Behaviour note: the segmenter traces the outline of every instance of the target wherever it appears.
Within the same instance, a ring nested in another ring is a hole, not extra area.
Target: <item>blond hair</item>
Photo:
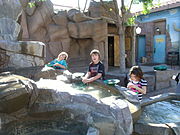
[[[95,49],[93,49],[90,53],[90,55],[94,54],[98,54],[100,60],[100,54],[99,50]]]
[[[68,54],[66,52],[62,52],[58,55],[58,59],[61,55],[65,55],[66,56],[65,59],[66,61],[68,58]]]

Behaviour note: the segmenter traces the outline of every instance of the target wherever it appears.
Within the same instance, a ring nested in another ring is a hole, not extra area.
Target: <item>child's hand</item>
[[[86,78],[83,78],[82,81],[84,83],[88,83],[90,81]]]
[[[52,66],[58,66],[58,63],[56,63]]]
[[[128,88],[134,88],[136,89],[139,88],[135,85],[129,85]]]

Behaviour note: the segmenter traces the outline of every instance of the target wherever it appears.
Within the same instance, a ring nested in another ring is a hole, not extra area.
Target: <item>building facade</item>
[[[152,9],[150,14],[144,15],[140,14],[137,18],[137,22],[139,27],[141,27],[142,31],[140,35],[138,35],[137,40],[137,62],[144,62],[142,61],[144,57],[147,58],[147,62],[150,63],[159,63],[176,64],[180,63],[179,60],[180,60],[179,56],[180,48],[180,2],[176,1],[174,1],[170,3],[165,3],[163,4],[159,7]]]

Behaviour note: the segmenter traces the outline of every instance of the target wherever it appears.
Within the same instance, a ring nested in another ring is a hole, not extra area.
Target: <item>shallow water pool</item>
[[[163,101],[151,104],[152,105],[145,106],[145,107],[141,115],[139,120],[138,121],[138,122],[143,123],[153,123],[158,124],[173,123],[180,122],[180,101],[176,100],[169,100],[167,101]]]
[[[79,83],[73,83],[71,87],[76,90],[79,90],[84,92],[96,98],[97,99],[99,99],[112,96],[119,96],[121,95],[117,93],[112,91],[111,89],[108,89],[102,86],[103,85],[88,84],[84,84],[81,82],[77,82]]]

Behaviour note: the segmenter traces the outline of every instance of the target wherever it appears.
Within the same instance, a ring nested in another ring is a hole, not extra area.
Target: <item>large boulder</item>
[[[61,39],[65,39],[69,38],[68,30],[66,26],[62,26],[54,24],[49,24],[48,27],[48,33],[51,41],[57,41]]]
[[[21,30],[21,27],[17,22],[10,18],[0,18],[0,40],[11,40],[15,41],[17,40]]]
[[[40,132],[45,134],[52,133],[55,131],[60,132],[69,133],[73,131],[72,129],[76,129],[78,124],[78,131],[85,131],[86,134],[89,126],[93,127],[93,129],[100,129],[95,131],[103,135],[130,135],[132,132],[132,118],[127,104],[124,100],[120,99],[108,100],[111,102],[103,102],[97,99],[82,91],[77,90],[70,84],[57,80],[42,79],[37,82],[34,82],[23,77],[15,75],[3,75],[1,74],[0,78],[2,83],[0,85],[0,118],[3,117],[2,121],[2,130],[0,133],[13,134],[24,134],[31,133],[35,134]],[[17,116],[12,120],[11,116]],[[79,134],[76,131],[73,135]],[[17,78],[20,81],[16,81]],[[44,128],[43,132],[41,129]],[[23,107],[25,109],[23,112]]]
[[[46,50],[45,46],[42,42],[30,41],[25,42],[25,41],[14,42],[10,41],[1,40],[0,43],[0,48],[6,51],[4,55],[9,58],[5,61],[7,67],[21,68],[24,67],[40,66],[44,65],[44,59],[46,55]]]
[[[7,0],[9,1],[5,0],[0,0],[0,18],[7,17],[5,18],[10,18],[16,21],[17,21],[19,17],[21,14],[22,10],[21,3],[20,4],[19,0]]]
[[[50,24],[52,21],[52,16],[54,15],[53,6],[52,2],[49,0],[45,0],[47,1],[43,1],[38,7],[38,8],[32,7],[36,9],[25,10],[26,14],[27,14],[27,18],[28,26],[27,26],[29,34],[29,38],[32,40],[36,40],[44,42],[47,42],[47,28],[46,28],[48,24]],[[36,3],[38,4],[38,0]],[[25,29],[24,27],[23,29]],[[28,6],[27,7],[28,9]]]
[[[100,101],[91,96],[86,94],[86,93],[75,90],[70,84],[67,84],[60,81],[54,80],[44,80],[42,79],[36,83],[37,87],[40,91],[39,92],[39,96],[35,103],[32,107],[31,110],[30,115],[37,117],[41,117],[42,116],[47,117],[49,113],[53,112],[60,113],[64,112],[66,110],[69,117],[75,119],[84,123],[88,125],[92,125],[100,130],[100,134],[107,135],[112,135],[116,134],[123,135],[130,135],[132,132],[132,118],[127,103],[120,99],[116,100],[113,101],[107,104]]]
[[[69,17],[70,21],[77,22],[81,22],[91,20],[90,17],[88,17],[84,14],[80,12],[78,11],[80,10],[72,9],[68,11],[68,19]]]
[[[5,50],[11,52],[22,54],[24,54],[40,57],[45,57],[45,44],[41,42],[33,41],[23,41],[15,42],[2,40],[1,42],[0,40],[0,48]]]
[[[36,5],[32,6],[33,7],[28,6],[26,7],[25,12],[26,12],[28,16],[32,16],[34,13],[36,9]]]
[[[69,52],[70,48],[70,44],[71,40],[70,38],[65,38],[67,39],[60,39],[56,41],[52,41],[52,42],[50,41],[47,45],[47,54],[46,61],[48,61],[48,62],[52,60],[52,59],[57,57],[59,53],[63,51],[68,52]]]
[[[57,79],[55,78],[59,75],[62,75],[63,74],[63,70],[57,70],[51,67],[46,66],[42,68],[42,70],[34,75],[34,80],[38,80],[42,78],[45,79]]]
[[[68,22],[67,13],[66,11],[60,11],[55,15],[53,16],[53,20],[55,23],[56,24],[62,26],[67,26]]]
[[[72,9],[68,11],[67,15],[69,19],[69,20],[74,21],[73,18],[74,15],[80,13],[80,11],[76,9]]]
[[[11,113],[19,110],[25,107],[27,107],[29,101],[30,95],[27,90],[25,86],[25,85],[22,84],[22,81],[26,81],[29,79],[24,77],[16,75],[13,75],[9,73],[1,73],[0,76],[0,109],[0,113]]]
[[[86,21],[78,23],[69,22],[68,24],[68,28],[70,36],[73,38],[93,38],[93,40],[97,42],[104,41],[107,36],[107,23],[102,20],[92,20],[90,21]]]

